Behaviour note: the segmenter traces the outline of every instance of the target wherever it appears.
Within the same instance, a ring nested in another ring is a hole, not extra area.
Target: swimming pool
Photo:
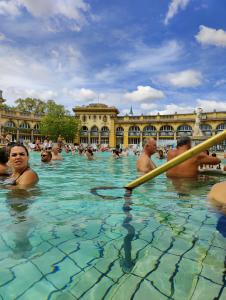
[[[95,161],[88,161],[83,157],[64,154],[64,162],[59,161],[49,165],[41,165],[39,153],[31,153],[31,166],[38,172],[40,179],[38,186],[30,191],[16,191],[0,190],[0,299],[56,299],[60,300],[81,299],[148,299],[193,299],[226,299],[226,230],[225,219],[208,204],[206,198],[207,192],[214,183],[225,179],[218,177],[202,177],[197,181],[184,182],[180,180],[172,182],[162,175],[134,190],[131,198],[124,197],[124,189],[107,190],[94,188],[104,186],[122,187],[137,177],[135,169],[135,155],[114,160],[109,153],[97,153]],[[130,209],[123,209],[125,200]],[[92,188],[94,193],[89,192]]]

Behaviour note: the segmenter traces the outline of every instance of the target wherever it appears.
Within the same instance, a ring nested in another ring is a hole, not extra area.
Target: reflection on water
[[[201,195],[202,193],[207,194],[208,192],[207,188],[207,184],[212,185],[218,182],[216,177],[213,177],[205,175],[201,175],[196,178],[168,178],[167,185],[168,190],[171,191],[175,190],[176,191],[179,198],[186,197],[189,199],[191,198],[191,192],[192,194],[193,195]]]
[[[132,272],[131,271],[135,264],[135,263],[134,259],[133,261],[131,256],[132,246],[132,241],[135,235],[135,229],[130,223],[132,220],[131,207],[132,203],[131,198],[131,191],[127,190],[125,193],[124,198],[125,202],[124,203],[123,210],[125,214],[125,218],[123,221],[122,225],[128,232],[124,239],[123,250],[124,248],[124,253],[125,257],[121,260],[121,264],[122,270],[126,273]]]
[[[31,206],[33,201],[34,201],[36,196],[40,195],[40,190],[36,189],[31,190],[17,189],[8,191],[6,195],[6,202],[9,209],[10,214],[12,218],[12,222],[10,226],[10,230],[13,234],[13,240],[15,245],[12,249],[13,253],[13,257],[16,258],[28,257],[32,249],[32,246],[29,239],[29,234],[32,230],[34,223],[31,217],[28,216],[29,211],[29,207]]]

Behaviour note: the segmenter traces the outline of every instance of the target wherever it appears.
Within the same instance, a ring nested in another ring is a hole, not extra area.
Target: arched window
[[[22,129],[30,129],[30,125],[28,123],[24,122],[22,123],[21,123],[19,127]]]
[[[129,129],[129,133],[128,131],[129,136],[140,136],[140,130],[139,126],[131,126]]]
[[[39,124],[35,124],[34,127],[35,130],[39,130],[40,129],[40,125]]]
[[[83,136],[87,136],[88,134],[88,130],[87,126],[82,126],[82,128],[80,130],[80,135]]]
[[[200,128],[202,132],[205,136],[211,136],[212,134],[212,126],[208,124],[202,124],[201,123]]]
[[[36,123],[33,128],[33,133],[35,134],[39,134],[40,132],[40,124]]]
[[[191,136],[192,134],[192,127],[190,125],[184,124],[182,125],[180,125],[177,129],[177,135],[182,136]]]
[[[226,123],[221,123],[223,124],[219,124],[216,128],[216,132],[220,132],[221,131],[226,130]]]
[[[124,135],[124,131],[123,127],[117,127],[116,130],[116,136],[123,136]]]
[[[143,135],[146,136],[156,136],[157,134],[156,128],[154,126],[150,125],[146,126],[145,126],[143,130]]]
[[[6,127],[11,128],[16,127],[15,123],[12,121],[8,121],[3,125]]]
[[[102,127],[101,132],[101,136],[109,136],[109,128],[107,126],[103,126],[105,127]]]
[[[91,129],[90,134],[91,132],[91,136],[98,136],[98,134],[99,130],[98,130],[97,126],[93,126]]]
[[[173,136],[174,134],[174,130],[172,126],[170,125],[163,125],[160,129],[160,136]]]

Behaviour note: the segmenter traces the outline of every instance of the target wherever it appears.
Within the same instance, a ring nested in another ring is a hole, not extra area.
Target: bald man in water
[[[151,159],[151,155],[153,155],[156,151],[157,148],[155,139],[151,138],[147,140],[145,145],[144,148],[143,153],[142,153],[137,161],[136,166],[137,166],[137,170],[143,173],[147,173],[152,170],[156,168],[155,164],[154,163]]]

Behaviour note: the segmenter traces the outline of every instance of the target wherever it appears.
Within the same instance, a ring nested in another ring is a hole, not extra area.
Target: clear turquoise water
[[[102,186],[122,187],[138,176],[135,170],[135,156],[114,160],[109,153],[97,153],[95,161],[88,161],[83,157],[64,154],[64,160],[50,165],[41,165],[39,153],[31,153],[31,166],[38,172],[40,179],[38,186],[29,191],[18,191],[0,190],[0,299],[56,299],[60,300],[81,299],[148,299],[193,299],[226,299],[226,230],[225,219],[209,205],[206,199],[207,192],[214,183],[225,179],[220,177],[203,177],[196,181],[186,182],[180,181],[172,182],[163,175],[134,190],[131,199],[124,199],[124,189],[102,190],[97,191],[102,197],[91,193],[90,189]],[[123,205],[125,200],[130,204],[131,210],[123,210]]]

